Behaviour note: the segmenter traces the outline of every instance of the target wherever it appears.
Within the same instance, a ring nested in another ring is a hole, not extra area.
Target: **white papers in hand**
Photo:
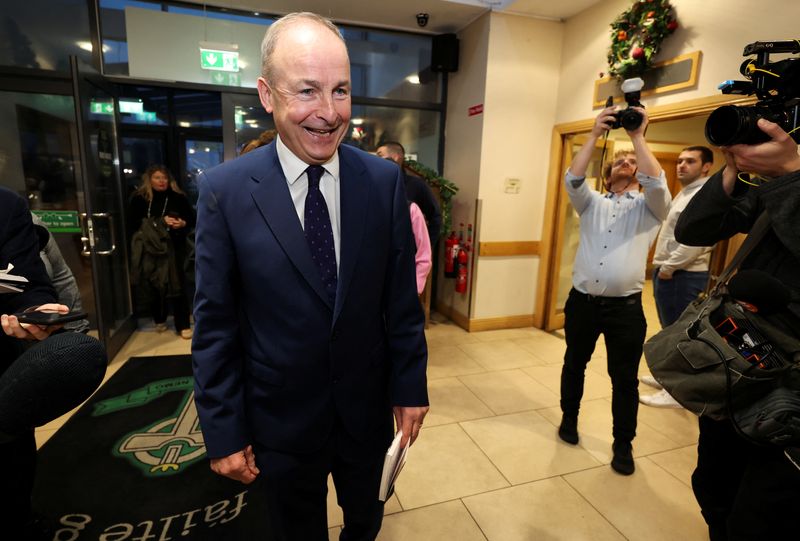
[[[386,501],[391,494],[395,482],[399,475],[402,468],[405,463],[410,443],[410,438],[408,443],[401,449],[400,444],[403,435],[401,430],[399,430],[387,451],[384,463],[383,468],[379,493],[379,501]]]

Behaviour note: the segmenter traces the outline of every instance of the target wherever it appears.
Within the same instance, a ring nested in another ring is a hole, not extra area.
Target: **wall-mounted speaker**
[[[457,71],[459,64],[459,41],[454,33],[449,33],[434,36],[432,41],[431,70],[435,72],[441,72],[448,73]]]

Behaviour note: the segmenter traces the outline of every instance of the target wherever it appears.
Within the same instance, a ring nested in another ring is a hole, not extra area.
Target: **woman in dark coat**
[[[176,331],[184,338],[189,339],[193,336],[190,326],[190,310],[185,290],[186,280],[184,265],[187,249],[187,236],[195,227],[195,213],[185,194],[177,184],[169,170],[163,165],[151,165],[142,176],[142,184],[131,197],[129,209],[129,231],[136,232],[140,230],[143,220],[150,218],[163,221],[168,231],[174,256],[173,276],[177,279],[177,288],[154,287],[150,276],[142,276],[139,283],[146,284],[150,299],[151,312],[158,333],[165,331],[169,300],[172,307]]]

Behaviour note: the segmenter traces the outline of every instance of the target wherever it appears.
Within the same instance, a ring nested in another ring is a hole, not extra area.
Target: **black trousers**
[[[570,292],[565,305],[565,334],[567,345],[561,377],[561,409],[564,414],[577,417],[584,389],[585,369],[595,349],[597,339],[603,333],[607,351],[607,369],[613,385],[612,400],[613,436],[616,441],[631,442],[636,434],[638,403],[638,369],[646,332],[646,322],[641,303],[641,293],[626,297],[593,297],[579,292],[573,288]]]
[[[701,416],[699,420],[698,463],[692,477],[692,486],[703,516],[708,526],[711,541],[729,541],[794,540],[798,538],[797,514],[800,509],[800,472],[778,448],[756,445],[745,440],[737,434],[729,421],[717,421]]]
[[[384,503],[377,499],[385,453],[391,438],[391,425],[387,425],[386,438],[380,438],[380,445],[372,445],[371,450],[363,449],[356,451],[357,447],[340,426],[332,434],[324,448],[311,454],[291,454],[268,449],[256,444],[254,448],[257,465],[260,471],[258,482],[266,494],[268,519],[271,536],[266,538],[282,541],[328,541],[327,506],[327,479],[330,472],[336,489],[337,501],[343,511],[344,527],[339,537],[340,541],[372,541],[377,537],[382,524]]]
[[[31,515],[31,494],[35,477],[36,453],[34,427],[42,425],[69,411],[86,399],[100,385],[108,363],[105,352],[98,340],[79,333],[64,332],[35,343],[13,360],[0,374],[0,460],[3,470],[0,486],[0,539],[22,539],[21,532]]]
[[[166,296],[154,290],[151,302],[151,312],[153,319],[156,324],[164,323],[168,315],[168,303],[171,304],[176,331],[180,332],[182,330],[190,328],[190,319],[189,306],[186,297],[183,293],[173,296]]]

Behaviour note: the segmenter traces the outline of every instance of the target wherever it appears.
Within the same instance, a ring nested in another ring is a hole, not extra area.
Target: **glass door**
[[[115,104],[115,93],[92,68],[78,63],[77,58],[71,57],[71,65],[81,177],[85,196],[85,212],[80,213],[82,233],[82,255],[91,259],[96,305],[96,314],[99,337],[104,342],[110,359],[116,354],[135,328],[131,305],[123,208],[122,187],[119,165],[117,122],[118,114]]]
[[[548,295],[546,313],[545,330],[552,330],[564,328],[564,315],[563,308],[572,285],[572,268],[577,251],[580,233],[580,220],[570,201],[563,183],[563,178],[573,158],[582,147],[586,137],[582,135],[568,135],[564,141],[564,161],[561,169],[556,218],[556,237],[548,278]],[[587,170],[586,181],[592,189],[600,190],[601,182],[601,168],[602,141],[598,141]],[[609,140],[606,152],[608,156],[614,155],[613,140]]]

